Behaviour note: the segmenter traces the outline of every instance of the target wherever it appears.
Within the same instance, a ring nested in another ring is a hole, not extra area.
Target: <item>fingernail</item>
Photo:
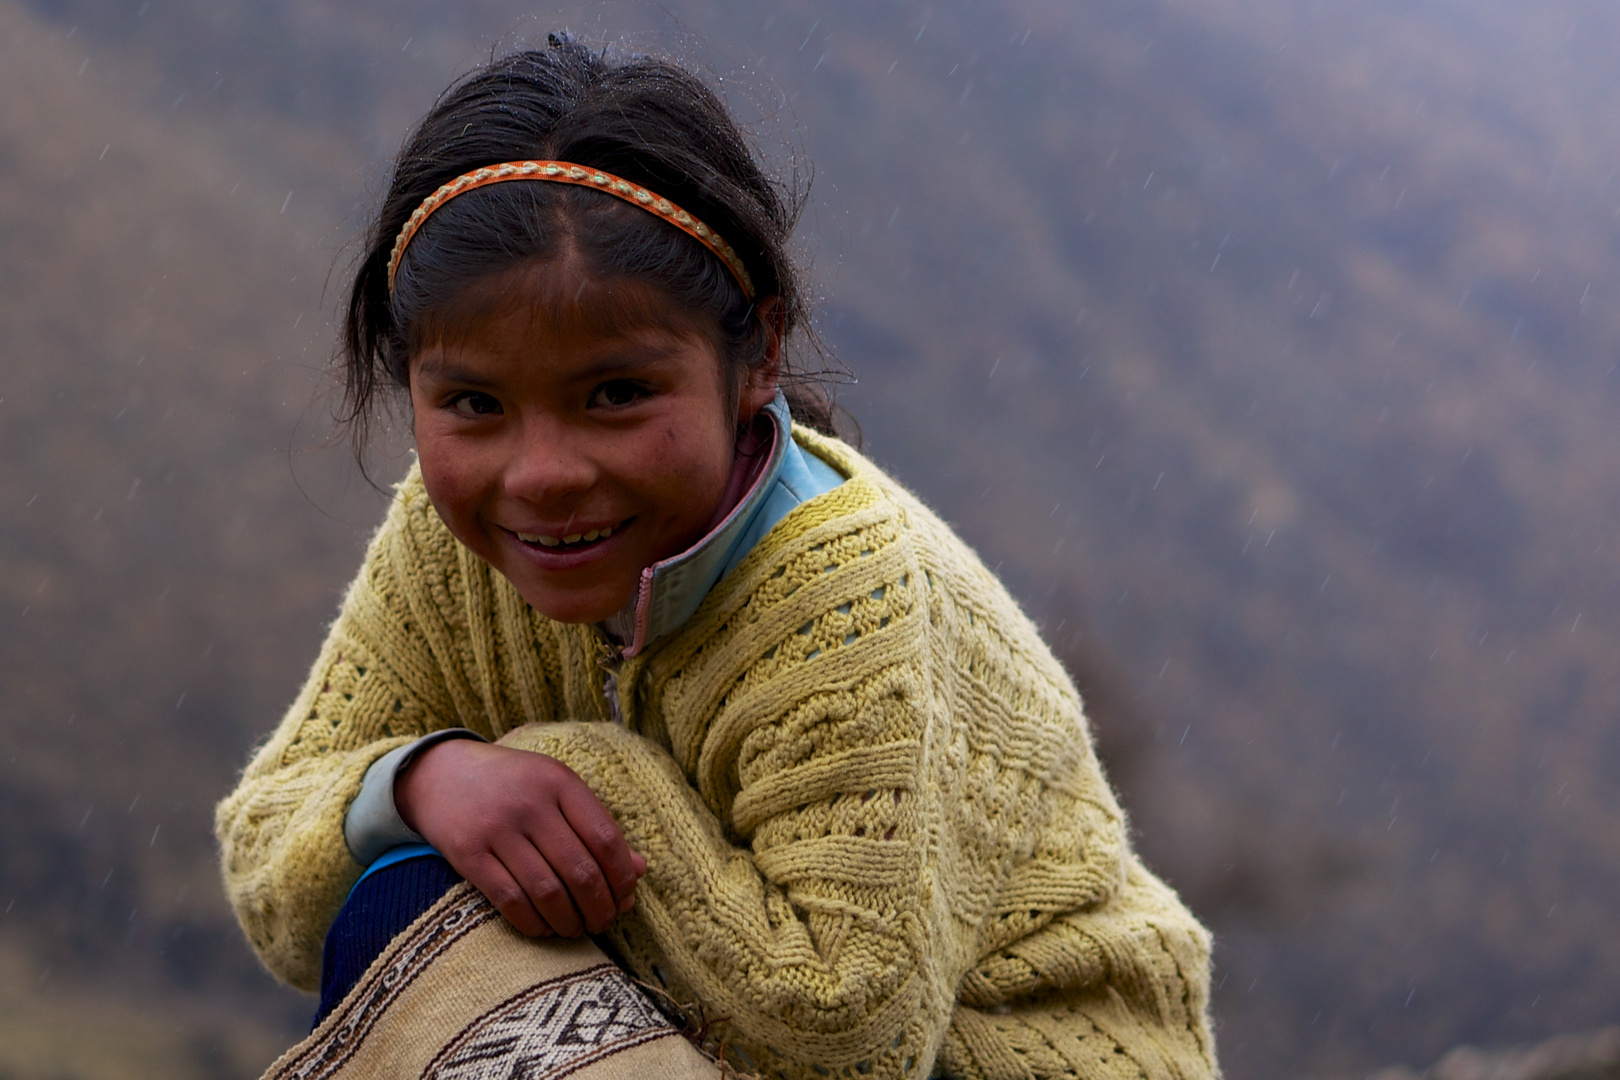
[[[635,905],[635,897],[632,893],[619,902],[619,911],[622,913],[630,911]]]

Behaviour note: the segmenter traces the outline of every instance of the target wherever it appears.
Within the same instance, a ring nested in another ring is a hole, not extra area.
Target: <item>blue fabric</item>
[[[388,849],[371,863],[351,889],[350,895],[371,875],[387,867],[406,860],[431,856],[443,858],[432,846],[426,843],[403,843]]]
[[[427,850],[389,858],[402,850],[398,847],[379,858],[353,888],[324,942],[320,1002],[311,1027],[318,1026],[341,1002],[388,943],[462,880],[448,862],[426,845],[404,845]]]
[[[790,512],[799,505],[842,484],[845,478],[828,464],[812,454],[806,454],[788,433],[785,439],[786,445],[778,471],[765,496],[758,504],[734,544],[719,574],[709,583],[710,587],[741,563],[765,535]]]

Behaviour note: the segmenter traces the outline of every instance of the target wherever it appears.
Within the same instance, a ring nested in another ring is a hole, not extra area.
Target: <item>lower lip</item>
[[[542,569],[557,571],[573,570],[589,565],[607,556],[619,543],[626,529],[633,524],[634,519],[630,519],[617,526],[609,537],[594,542],[587,547],[568,550],[548,548],[524,542],[512,530],[502,529],[512,545],[520,551],[525,558]]]

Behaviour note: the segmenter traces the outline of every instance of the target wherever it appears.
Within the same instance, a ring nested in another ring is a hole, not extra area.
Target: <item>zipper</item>
[[[624,722],[618,690],[618,668],[604,665],[604,671],[603,692],[608,705],[612,721],[622,727]]]
[[[624,718],[619,693],[619,676],[624,660],[622,647],[613,642],[598,630],[597,640],[601,650],[596,662],[603,672],[602,691],[607,704],[612,721],[620,726],[624,726]]]

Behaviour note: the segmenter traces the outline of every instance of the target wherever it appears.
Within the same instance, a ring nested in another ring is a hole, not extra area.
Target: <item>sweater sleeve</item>
[[[226,893],[256,953],[275,976],[308,991],[318,986],[323,938],[361,868],[344,841],[344,819],[372,762],[433,730],[462,726],[492,738],[495,732],[444,672],[455,669],[433,644],[447,639],[443,608],[430,593],[433,574],[419,572],[422,566],[439,566],[441,583],[458,558],[455,551],[441,542],[421,486],[406,483],[370,546],[361,573],[351,586],[302,691],[266,743],[253,756],[234,791],[216,807],[216,829]]]
[[[1128,857],[1124,886],[1096,907],[1064,913],[1035,933],[985,956],[961,981],[951,1029],[938,1058],[941,1073],[966,1080],[1137,1080],[1141,1077],[1205,1080],[1219,1074],[1208,1016],[1210,938],[1175,895],[1133,856]]]
[[[794,1077],[924,1075],[951,1020],[953,974],[942,931],[949,918],[924,860],[926,837],[914,808],[920,743],[913,738],[897,737],[849,770],[832,758],[810,759],[778,789],[784,797],[818,805],[765,810],[779,828],[804,832],[797,841],[749,845],[722,823],[668,752],[647,738],[606,723],[533,724],[508,734],[502,743],[552,755],[570,766],[599,794],[650,869],[638,888],[636,909],[612,930],[618,951],[641,978],[658,982],[682,1005],[698,1004],[747,1072]],[[842,829],[815,818],[836,816]]]

